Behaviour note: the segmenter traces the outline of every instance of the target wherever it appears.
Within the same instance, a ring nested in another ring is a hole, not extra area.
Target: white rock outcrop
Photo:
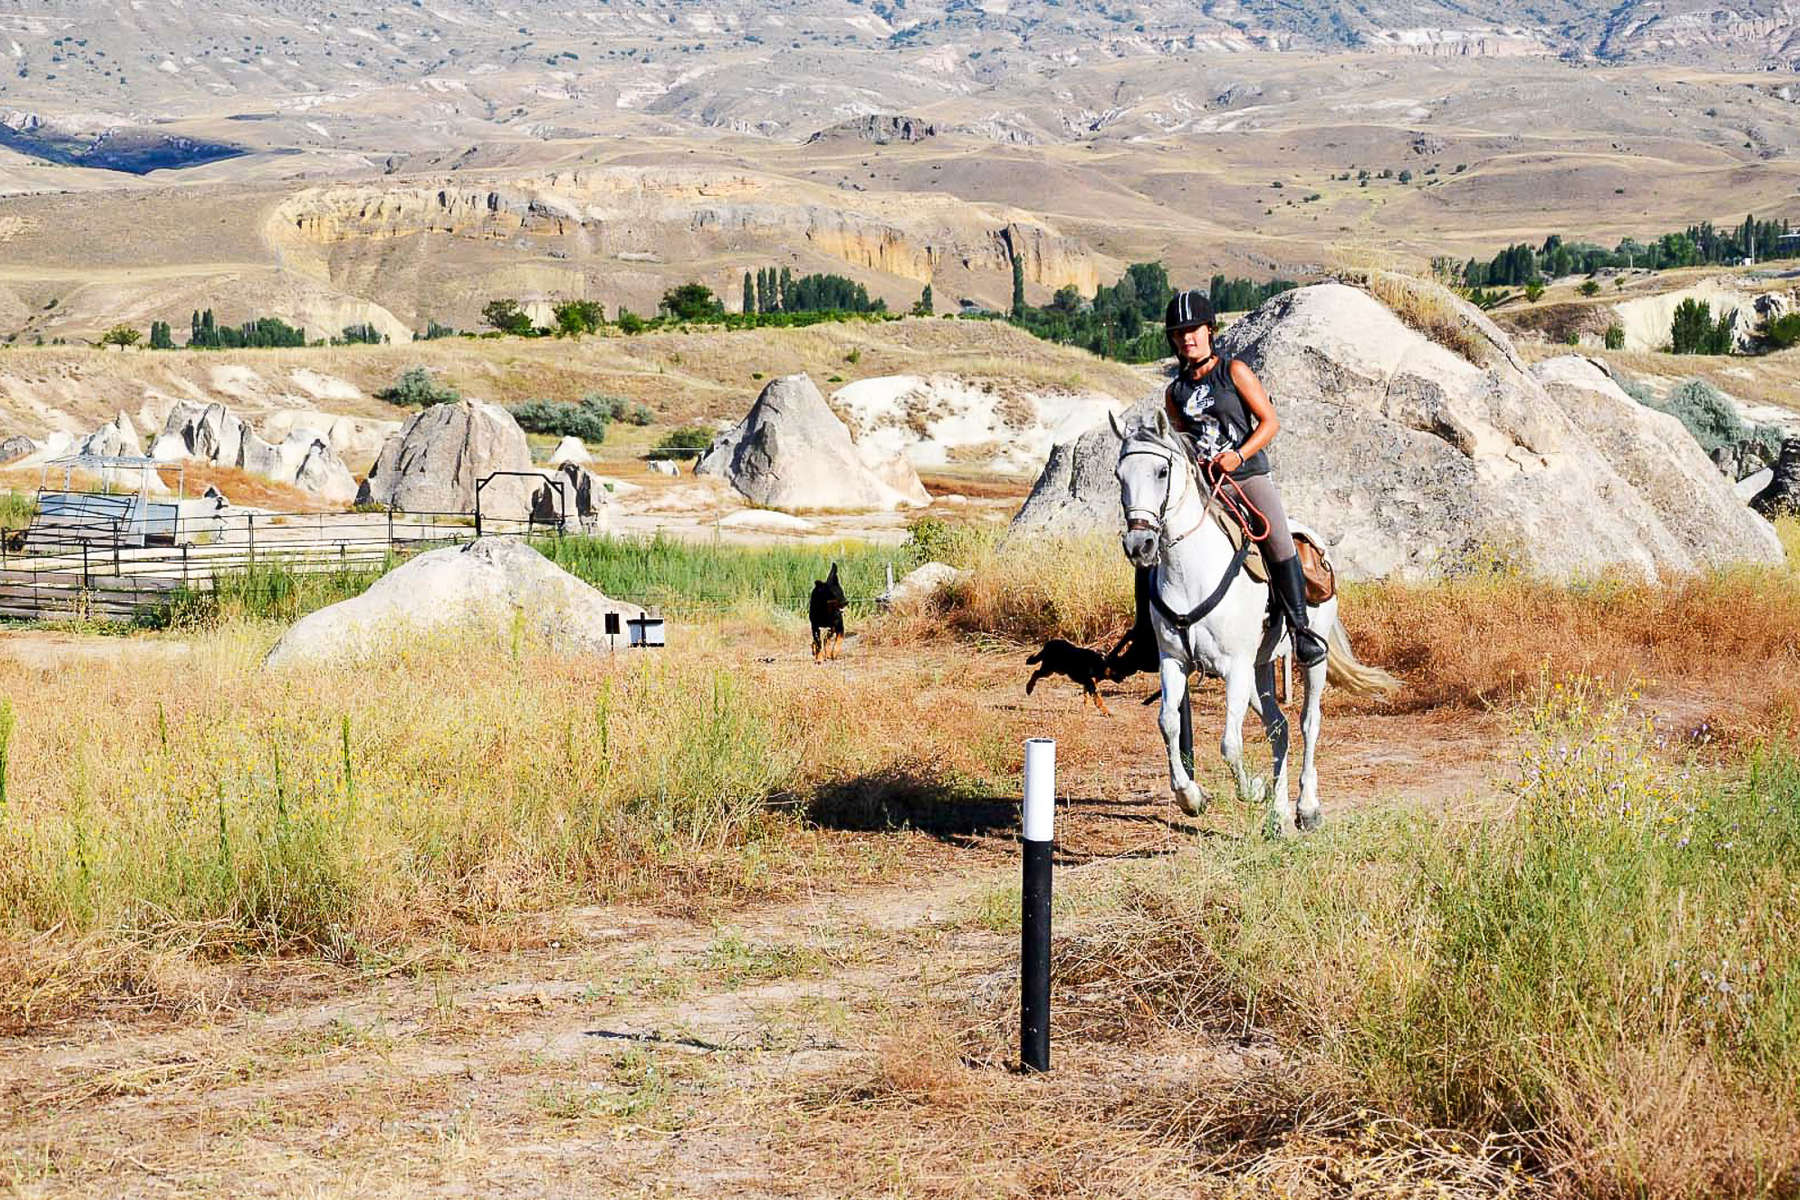
[[[887,457],[904,457],[914,468],[925,469],[954,465],[1003,473],[1034,473],[1042,468],[1054,444],[1069,441],[1104,422],[1108,413],[1119,409],[1118,401],[1101,393],[973,382],[947,375],[871,377],[846,385],[832,394],[831,404],[844,418],[861,450]]]
[[[561,439],[549,459],[550,464],[554,466],[570,463],[585,466],[595,461],[582,440],[572,435],[567,435]]]
[[[800,373],[770,381],[743,420],[715,442],[695,468],[695,474],[721,477],[755,505],[787,511],[880,511],[928,505],[930,500],[912,467],[902,457],[863,453],[807,375]]]
[[[879,603],[885,607],[905,607],[926,601],[934,597],[943,589],[968,577],[969,573],[942,562],[933,561],[922,564],[896,582],[891,590],[880,596]]]
[[[604,653],[627,643],[627,636],[609,637],[605,629],[606,613],[618,613],[622,622],[643,614],[641,607],[612,600],[517,539],[492,536],[461,546],[427,552],[391,571],[361,595],[307,615],[293,625],[265,658],[269,667],[351,663],[438,630],[462,628],[509,640],[518,621],[553,649],[573,653]]]
[[[348,503],[355,498],[357,487],[353,476],[333,446],[328,433],[310,428],[297,428],[290,422],[275,422],[272,427],[288,429],[281,442],[269,442],[221,404],[203,404],[178,400],[170,409],[163,431],[152,444],[151,457],[164,461],[196,460],[239,469],[274,482],[293,486],[331,503]]]
[[[1342,284],[1319,284],[1280,295],[1221,335],[1220,348],[1253,366],[1274,396],[1284,427],[1270,455],[1289,515],[1323,532],[1342,577],[1430,574],[1496,548],[1523,555],[1545,576],[1564,578],[1621,565],[1647,575],[1663,568],[1684,571],[1736,561],[1779,562],[1784,555],[1770,525],[1746,510],[1692,438],[1673,420],[1634,403],[1586,360],[1558,360],[1528,371],[1504,335],[1469,305],[1458,308],[1489,362],[1481,367],[1408,327],[1368,293]],[[1117,439],[1103,426],[1056,450],[1014,524],[1014,530],[1118,530]]]

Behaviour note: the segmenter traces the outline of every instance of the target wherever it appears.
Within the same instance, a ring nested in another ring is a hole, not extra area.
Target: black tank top
[[[1231,359],[1220,356],[1211,370],[1196,380],[1185,370],[1170,384],[1166,394],[1167,403],[1178,428],[1196,439],[1204,457],[1240,447],[1255,429],[1257,422],[1243,401],[1230,377]],[[1245,459],[1242,467],[1230,474],[1240,480],[1270,473],[1266,451],[1259,451]]]

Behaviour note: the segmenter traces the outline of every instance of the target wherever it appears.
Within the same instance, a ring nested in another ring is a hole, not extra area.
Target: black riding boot
[[[1160,656],[1150,618],[1150,591],[1153,568],[1135,568],[1134,592],[1135,610],[1133,627],[1115,648],[1109,657],[1116,671],[1122,669],[1125,674],[1138,672],[1153,673],[1158,672]]]
[[[1270,565],[1271,582],[1280,603],[1288,618],[1295,656],[1302,666],[1309,668],[1316,665],[1327,657],[1328,649],[1324,640],[1309,628],[1307,607],[1305,597],[1305,581],[1298,555]]]

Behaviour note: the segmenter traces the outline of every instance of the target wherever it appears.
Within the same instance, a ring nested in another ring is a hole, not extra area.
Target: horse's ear
[[[1121,423],[1118,415],[1115,411],[1108,409],[1107,418],[1114,435],[1122,441],[1126,440],[1126,432]]]
[[[1156,411],[1154,420],[1156,433],[1163,439],[1167,440],[1173,437],[1166,411],[1159,407]]]

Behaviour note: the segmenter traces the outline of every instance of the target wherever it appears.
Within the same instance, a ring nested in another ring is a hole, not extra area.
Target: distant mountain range
[[[781,124],[780,102],[832,81],[865,89],[865,111],[881,110],[882,71],[869,72],[874,53],[947,91],[974,91],[1026,70],[1048,79],[1071,67],[1167,54],[1293,51],[1444,55],[1553,55],[1600,61],[1691,61],[1736,67],[1792,69],[1800,58],[1800,3],[1772,0],[1708,3],[1698,0],[1525,0],[1049,0],[721,0],[703,5],[681,0],[572,5],[556,0],[413,0],[409,4],[356,0],[196,0],[151,4],[130,0],[0,0],[0,108],[53,114],[62,122],[94,128],[129,117],[187,116],[236,108],[240,118],[256,116],[259,101],[289,111],[361,91],[401,85],[453,106],[473,92],[494,108],[518,98],[481,85],[530,72],[544,92],[574,97],[601,92],[609,103],[641,93],[668,114],[707,124],[706,81],[719,63],[756,73],[773,111],[756,119]]]

